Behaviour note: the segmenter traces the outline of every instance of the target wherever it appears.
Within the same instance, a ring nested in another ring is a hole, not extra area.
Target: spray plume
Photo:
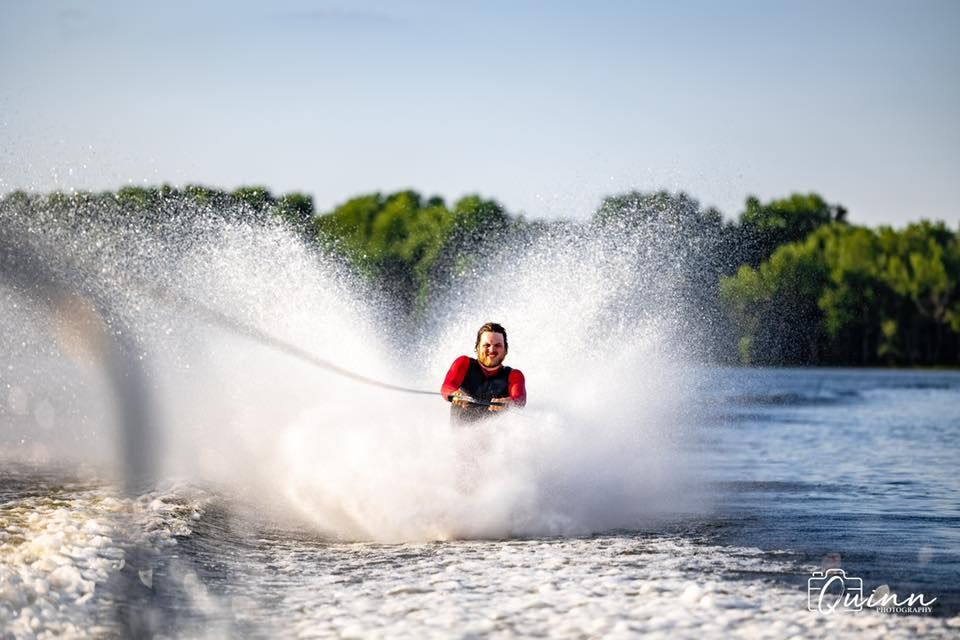
[[[180,209],[174,214],[108,224],[81,211],[66,219],[33,209],[5,218],[5,253],[41,256],[37,264],[3,269],[5,348],[16,366],[3,373],[30,405],[47,402],[57,407],[55,424],[40,429],[23,415],[15,430],[49,458],[70,455],[101,464],[112,439],[128,432],[134,419],[151,433],[122,448],[131,468],[184,477],[267,507],[272,517],[296,519],[333,538],[389,541],[465,537],[573,535],[642,527],[657,514],[691,507],[680,500],[693,480],[678,445],[690,404],[682,383],[690,380],[692,354],[679,347],[687,316],[676,286],[678,270],[666,268],[657,246],[662,228],[616,233],[583,225],[564,226],[495,251],[433,302],[419,323],[398,317],[387,303],[335,258],[318,252],[282,224],[231,212]],[[408,389],[437,389],[452,359],[470,350],[477,326],[490,319],[503,323],[511,334],[508,364],[523,370],[528,380],[529,405],[475,429],[451,429],[447,405],[437,396],[413,396],[371,386],[311,363],[308,356],[361,377]],[[69,292],[89,312],[66,326],[95,324],[121,348],[115,355],[75,358],[55,327],[60,290]],[[120,405],[103,401],[117,362],[136,363],[136,386],[120,386]],[[46,273],[27,287],[17,273]],[[131,401],[145,416],[131,418]]]

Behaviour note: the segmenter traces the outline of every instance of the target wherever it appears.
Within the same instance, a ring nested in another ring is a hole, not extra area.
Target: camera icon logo
[[[858,577],[848,576],[843,569],[833,568],[824,571],[815,571],[808,580],[808,610],[824,613],[830,613],[841,607],[854,611],[861,611],[864,604],[862,579]]]

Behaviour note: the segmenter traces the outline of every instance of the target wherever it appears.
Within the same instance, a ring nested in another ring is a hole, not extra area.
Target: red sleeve
[[[512,368],[508,378],[508,386],[509,396],[514,404],[521,407],[525,405],[526,401],[525,378],[521,371]]]
[[[458,390],[461,386],[465,378],[469,366],[470,360],[468,356],[460,356],[454,361],[446,375],[445,379],[441,387],[441,393],[445,399],[449,400],[450,395]]]

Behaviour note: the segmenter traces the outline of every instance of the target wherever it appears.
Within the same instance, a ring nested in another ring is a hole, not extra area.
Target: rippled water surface
[[[697,499],[677,510],[652,514],[628,530],[600,531],[584,536],[516,536],[492,540],[452,540],[440,530],[434,540],[389,544],[335,540],[301,518],[287,518],[231,488],[168,481],[136,497],[126,496],[92,470],[9,461],[0,472],[0,626],[7,637],[55,636],[108,637],[147,634],[212,637],[509,637],[513,636],[632,637],[639,633],[676,637],[780,637],[831,633],[849,637],[954,637],[960,630],[960,489],[955,469],[960,449],[960,374],[952,372],[706,369],[695,374],[703,406],[677,426]],[[938,598],[930,615],[892,615],[866,611],[825,614],[808,611],[807,580],[814,569],[838,566],[863,580],[865,592],[885,584],[896,594],[921,593]]]

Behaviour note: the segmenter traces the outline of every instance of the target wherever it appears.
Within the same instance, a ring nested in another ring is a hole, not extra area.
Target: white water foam
[[[808,611],[806,591],[769,581],[762,576],[808,572],[810,568],[797,566],[790,556],[741,547],[719,547],[669,535],[506,541],[461,541],[444,544],[330,544],[297,535],[243,540],[243,554],[230,549],[233,539],[207,540],[213,555],[193,560],[215,563],[230,583],[205,586],[195,570],[175,560],[178,546],[214,515],[206,510],[212,496],[187,486],[172,486],[131,499],[116,497],[114,490],[65,486],[44,496],[19,499],[0,508],[0,631],[13,638],[68,638],[115,637],[129,632],[113,614],[125,595],[111,582],[127,560],[123,548],[133,534],[139,547],[163,553],[169,562],[163,580],[175,581],[181,597],[151,615],[183,620],[182,626],[158,627],[180,636],[220,638],[247,634],[319,637],[446,638],[472,635],[507,638],[522,634],[602,637],[773,638],[828,634],[832,637],[954,638],[960,620],[849,611],[826,615]],[[137,577],[146,589],[159,589],[158,577],[142,569]],[[134,525],[118,531],[117,521]]]

